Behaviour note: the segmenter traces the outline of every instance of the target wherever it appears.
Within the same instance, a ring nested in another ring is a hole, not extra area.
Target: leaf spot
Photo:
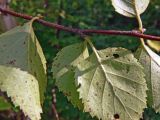
[[[96,82],[97,87],[99,84],[99,82]]]
[[[89,108],[89,112],[92,112],[91,108]]]
[[[120,56],[117,54],[113,54],[114,59],[115,58],[119,58]]]
[[[14,65],[16,61],[17,60],[12,60],[10,61],[6,64],[10,64]]]
[[[120,119],[119,114],[114,114],[114,118],[117,119],[119,119],[119,117]]]

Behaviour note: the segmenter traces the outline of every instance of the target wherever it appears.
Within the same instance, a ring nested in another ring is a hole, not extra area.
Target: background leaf
[[[78,90],[84,104],[84,111],[89,112],[90,112],[92,116],[96,116],[100,119],[105,120],[113,119],[114,114],[118,114],[120,115],[120,119],[125,120],[138,120],[141,116],[141,114],[146,106],[146,90],[147,88],[144,77],[143,70],[141,66],[134,57],[128,50],[120,48],[110,48],[98,51],[98,52],[99,57],[98,60],[94,53],[88,58],[79,64],[77,69],[76,70],[76,78],[79,85],[80,86]],[[102,62],[97,62],[100,61]]]
[[[40,103],[39,88],[37,80],[30,74],[26,72],[16,68],[11,67],[7,67],[0,65],[0,89],[4,92],[8,91],[7,92],[7,95],[12,98],[11,99],[15,105],[16,106],[20,106],[20,110],[21,108],[26,116],[28,115],[31,119],[32,120],[39,120],[40,118],[40,113],[42,113],[42,111]]]
[[[160,75],[160,67],[154,62],[156,61],[153,61],[144,49],[140,48],[139,49],[137,52],[138,56],[136,57],[138,58],[140,63],[143,65],[145,74],[146,74],[146,80],[149,91],[148,89],[147,94],[148,97],[147,98],[148,104],[149,106],[154,108],[156,112],[160,112],[160,92],[159,94],[160,88],[160,79],[159,81]]]
[[[81,43],[79,43],[68,46],[62,49],[57,55],[54,60],[53,65],[52,72],[53,70],[53,77],[56,78],[56,84],[60,90],[61,91],[67,96],[68,100],[70,100],[72,103],[74,105],[81,109],[83,108],[82,102],[79,98],[79,93],[77,91],[76,84],[75,86],[74,70],[77,65],[83,60],[87,58],[89,56],[87,48],[87,43],[85,42]]]
[[[135,2],[134,4],[134,0],[110,0],[112,1],[112,5],[113,5],[116,11],[117,12],[125,16],[130,17],[135,17],[136,15],[135,10],[135,6],[137,6],[137,8],[140,14],[144,12],[148,6],[148,5],[150,1],[151,0],[135,0]]]

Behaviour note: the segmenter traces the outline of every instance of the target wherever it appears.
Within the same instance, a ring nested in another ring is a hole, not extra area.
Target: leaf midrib
[[[98,64],[99,64],[102,71],[104,75],[106,80],[105,85],[106,83],[107,81],[111,86],[112,90],[114,94],[114,97],[115,95],[118,100],[119,100],[123,107],[126,112],[131,119],[132,120],[133,120],[133,119],[129,113],[128,113],[127,109],[119,97],[114,91],[113,85],[106,73],[107,73],[102,63],[101,64],[101,59],[97,51],[94,51],[95,55],[97,59]],[[103,91],[102,95],[103,93],[101,101],[102,114],[104,118],[103,111],[103,106],[102,106],[104,94],[105,86],[104,84],[103,86]],[[96,53],[95,54],[95,52],[96,52]],[[115,111],[114,110],[114,112],[115,112]]]

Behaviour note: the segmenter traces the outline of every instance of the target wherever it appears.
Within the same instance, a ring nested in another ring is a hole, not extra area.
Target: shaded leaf
[[[46,61],[41,47],[33,31],[32,24],[33,23],[29,22],[22,26],[17,27],[5,33],[0,36],[0,65],[2,65],[19,68],[24,71],[27,71],[34,76],[35,76],[39,83],[40,88],[41,102],[43,102],[45,89],[46,87],[47,80],[46,77]]]
[[[125,16],[130,17],[134,17],[136,16],[135,9],[135,5],[140,14],[144,12],[147,8],[150,1],[151,0],[135,0],[135,2],[134,4],[134,0],[110,0],[112,1],[112,5],[113,5],[116,11],[117,12]]]
[[[0,96],[0,111],[8,110],[12,108],[12,105],[2,96]]]
[[[147,104],[151,107],[152,107],[153,101],[152,90],[151,77],[151,73],[150,75],[151,71],[151,59],[145,50],[141,47],[139,47],[135,54],[135,56],[142,65],[144,68],[145,78],[147,85],[148,88],[147,93]]]
[[[68,46],[62,49],[57,55],[54,60],[53,65],[52,72],[53,70],[53,77],[56,78],[56,84],[60,90],[61,91],[67,96],[68,100],[70,100],[72,103],[74,105],[81,109],[82,108],[83,108],[82,102],[79,98],[79,93],[77,91],[76,84],[75,86],[74,70],[77,65],[83,60],[89,56],[87,48],[87,46],[86,42],[82,42],[84,43],[79,43]]]
[[[98,56],[98,57],[93,53],[91,56],[79,64],[77,69],[76,70],[76,78],[79,86],[80,86],[78,90],[84,104],[84,111],[89,112],[90,112],[92,116],[96,116],[100,119],[104,120],[108,120],[113,119],[114,114],[116,114],[120,115],[120,119],[123,120],[138,120],[141,116],[141,114],[146,106],[146,91],[147,87],[145,81],[142,67],[141,66],[134,57],[128,50],[120,48],[110,48],[98,51],[97,50]]]
[[[42,111],[40,103],[39,88],[37,80],[30,74],[26,72],[16,68],[10,67],[8,67],[0,65],[0,87],[3,92],[7,91],[7,95],[12,98],[11,99],[15,105],[16,106],[20,106],[20,110],[21,108],[26,116],[27,114],[31,119],[32,120],[39,120],[40,118],[40,113],[42,113]]]
[[[154,62],[156,61],[153,61],[144,49],[140,48],[139,49],[137,52],[138,56],[136,57],[138,58],[140,63],[143,65],[145,74],[146,74],[146,80],[149,91],[148,89],[147,94],[147,101],[149,106],[154,108],[157,112],[160,112],[160,93],[159,95],[160,88],[160,79],[159,81],[160,75],[160,67]]]

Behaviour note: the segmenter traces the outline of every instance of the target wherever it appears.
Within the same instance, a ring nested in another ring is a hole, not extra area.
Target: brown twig
[[[151,35],[144,34],[137,30],[138,31],[134,30],[130,31],[114,30],[91,30],[93,29],[89,30],[84,30],[68,27],[54,23],[46,21],[42,19],[39,19],[35,21],[38,22],[44,25],[45,26],[57,29],[57,30],[61,30],[77,34],[82,34],[80,33],[87,34],[95,34],[110,35],[117,35],[130,36],[135,37],[142,38],[150,40],[160,41],[160,37]],[[0,8],[0,11],[5,14],[9,14],[15,16],[15,17],[19,17],[27,20],[30,20],[34,17],[28,15],[19,13],[9,10]]]
[[[63,10],[63,0],[60,0],[59,3],[59,13]],[[57,23],[57,24],[61,24],[62,22],[62,17],[59,15],[61,14],[58,14]],[[59,38],[60,34],[60,30],[57,29],[56,32],[56,38]]]
[[[46,8],[49,6],[48,0],[44,0],[44,4],[43,7]]]
[[[56,108],[56,96],[55,89],[52,89],[52,110],[55,116],[56,120],[59,120],[59,116],[57,111]]]

